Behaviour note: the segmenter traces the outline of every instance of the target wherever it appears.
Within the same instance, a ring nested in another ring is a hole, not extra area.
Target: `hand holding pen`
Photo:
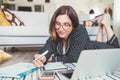
[[[46,57],[45,56],[48,52],[48,51],[47,49],[44,53],[40,54],[35,54],[34,58],[35,56],[35,59],[31,62],[34,62],[34,65],[37,67],[43,67],[45,62],[46,62]]]

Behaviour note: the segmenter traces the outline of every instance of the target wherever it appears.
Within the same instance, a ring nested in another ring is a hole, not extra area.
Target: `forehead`
[[[70,22],[71,24],[71,20],[67,14],[63,14],[65,15],[60,15],[56,17],[56,21],[63,23],[64,22]]]

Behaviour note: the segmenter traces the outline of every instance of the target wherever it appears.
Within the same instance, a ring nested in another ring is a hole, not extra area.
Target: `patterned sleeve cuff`
[[[107,44],[112,45],[117,37],[116,37],[114,33],[113,35],[109,41],[107,41]]]

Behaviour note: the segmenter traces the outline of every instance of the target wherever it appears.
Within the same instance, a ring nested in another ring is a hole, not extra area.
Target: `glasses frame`
[[[61,24],[60,22],[55,22],[55,29],[57,30],[61,28],[62,26],[62,29],[66,30],[70,29],[70,28],[72,25],[68,23]],[[66,26],[66,24],[67,24],[67,25]],[[68,28],[67,29],[67,27],[68,27]]]

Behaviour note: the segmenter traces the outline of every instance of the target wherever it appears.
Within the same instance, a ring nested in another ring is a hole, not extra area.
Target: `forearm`
[[[109,21],[108,16],[107,14],[104,14],[102,19],[101,24],[103,24],[104,27],[106,31],[107,37],[107,41],[109,41],[113,35],[114,33],[110,26],[111,25],[107,22]]]
[[[101,42],[103,42],[103,28],[101,24],[99,27],[99,29],[96,37],[96,41]]]
[[[114,33],[109,24],[105,24],[104,26],[105,26],[107,37],[108,42],[109,41],[113,35]]]

